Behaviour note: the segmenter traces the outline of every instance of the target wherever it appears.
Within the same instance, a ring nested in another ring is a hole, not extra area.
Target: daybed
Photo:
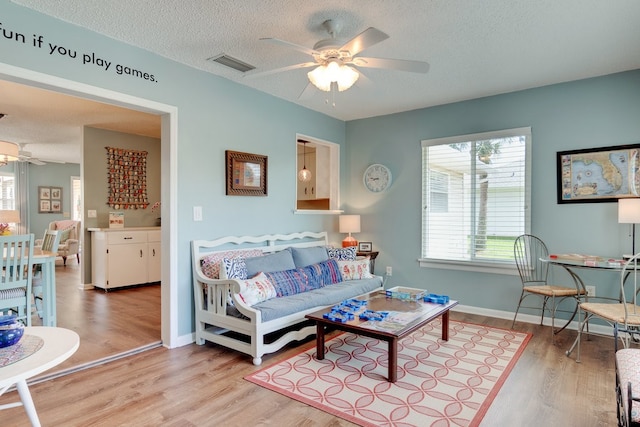
[[[305,315],[348,299],[364,295],[383,288],[383,278],[369,273],[369,259],[353,260],[356,250],[330,249],[326,232],[302,232],[293,234],[234,237],[225,237],[210,241],[198,240],[192,241],[192,258],[195,312],[195,342],[201,345],[208,341],[251,355],[256,366],[261,364],[263,355],[277,351],[288,343],[305,338],[315,333],[315,326],[306,321]]]

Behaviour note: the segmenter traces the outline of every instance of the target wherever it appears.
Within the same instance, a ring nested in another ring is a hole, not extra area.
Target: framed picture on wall
[[[51,191],[50,192],[52,201],[53,200],[62,200],[62,188],[60,187],[51,187]]]
[[[62,213],[62,187],[38,186],[38,193],[39,199],[38,201],[39,213]]]
[[[226,150],[226,195],[257,196],[267,196],[267,156],[238,152]]]
[[[640,144],[633,144],[557,152],[557,204],[572,203],[615,202],[620,198],[635,197],[640,193]]]
[[[39,213],[50,213],[51,211],[51,201],[49,200],[40,200],[39,203]]]

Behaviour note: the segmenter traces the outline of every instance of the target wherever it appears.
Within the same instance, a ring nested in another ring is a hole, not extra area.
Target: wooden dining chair
[[[10,311],[17,314],[17,318],[23,321],[27,326],[31,326],[31,295],[32,291],[34,234],[28,234],[26,235],[7,235],[0,236],[0,247],[3,255],[1,263],[2,268],[0,279],[0,311]]]
[[[568,326],[576,314],[580,297],[586,295],[586,291],[582,289],[576,284],[572,286],[548,284],[548,263],[543,261],[549,254],[547,247],[541,239],[528,233],[518,237],[514,244],[514,255],[522,286],[521,294],[512,324],[512,329],[515,324],[518,313],[521,308],[541,310],[541,318],[540,322],[542,326],[546,310],[550,313],[552,341],[556,334]],[[569,297],[576,301],[573,313],[567,322],[561,328],[555,329],[555,322],[557,309],[561,302]],[[531,296],[542,298],[541,305],[533,306],[523,306],[523,301]]]
[[[571,348],[565,353],[569,356],[577,348],[576,362],[580,362],[580,347],[582,336],[585,332],[585,325],[587,329],[586,334],[589,334],[588,327],[589,322],[595,318],[601,319],[613,327],[614,345],[614,352],[618,351],[618,343],[621,343],[623,348],[628,348],[632,339],[636,341],[640,340],[640,308],[637,294],[640,290],[640,252],[626,262],[620,273],[620,302],[598,302],[584,301],[579,304],[579,315],[580,319],[577,338]]]
[[[42,239],[40,249],[44,252],[50,252],[57,254],[59,244],[60,234],[59,230],[46,229]],[[42,279],[33,283],[32,290],[34,298],[35,307],[39,317],[43,318],[42,301]],[[34,271],[41,271],[43,266],[37,265]]]

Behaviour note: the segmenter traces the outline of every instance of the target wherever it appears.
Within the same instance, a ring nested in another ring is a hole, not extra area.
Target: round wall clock
[[[363,177],[363,183],[368,190],[372,192],[380,192],[384,191],[390,187],[392,180],[392,175],[389,168],[381,164],[371,164],[365,171]]]

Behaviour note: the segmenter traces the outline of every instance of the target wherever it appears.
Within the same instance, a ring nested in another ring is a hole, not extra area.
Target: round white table
[[[0,368],[0,396],[9,388],[15,384],[22,402],[0,405],[0,410],[23,405],[33,427],[40,424],[34,404],[30,394],[26,380],[35,376],[61,363],[75,353],[79,346],[79,337],[77,333],[67,329],[55,327],[26,327],[23,335],[39,336],[43,341],[42,347],[34,353],[18,361]]]

